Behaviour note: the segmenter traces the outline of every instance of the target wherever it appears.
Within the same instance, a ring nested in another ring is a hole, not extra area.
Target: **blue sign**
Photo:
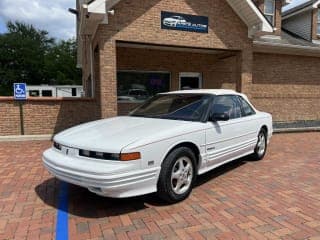
[[[162,11],[161,14],[161,28],[164,29],[177,30],[195,32],[204,33],[208,33],[208,29],[209,21],[208,17],[202,16],[190,15],[179,13],[170,12]]]
[[[25,100],[27,99],[26,88],[26,83],[14,83],[14,99],[19,100]]]

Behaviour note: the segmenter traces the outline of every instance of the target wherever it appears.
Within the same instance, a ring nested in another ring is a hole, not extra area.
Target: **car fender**
[[[199,159],[201,163],[201,167],[205,162],[205,129],[200,130],[176,136],[159,141],[150,143],[139,147],[131,148],[128,146],[122,151],[129,152],[127,151],[136,152],[141,152],[142,157],[141,168],[145,169],[153,167],[161,167],[162,163],[168,154],[173,149],[178,145],[184,143],[190,143],[194,145],[198,148],[200,154]]]

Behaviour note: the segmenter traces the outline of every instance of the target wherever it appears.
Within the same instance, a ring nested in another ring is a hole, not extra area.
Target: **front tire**
[[[173,203],[181,201],[187,198],[191,193],[196,176],[196,159],[195,155],[192,150],[186,147],[181,147],[176,149],[175,149],[167,156],[162,165],[158,183],[158,193],[159,197],[168,202]]]
[[[265,129],[261,129],[258,135],[258,138],[256,146],[254,150],[253,158],[256,160],[262,160],[264,157],[266,153],[267,147],[267,133]]]

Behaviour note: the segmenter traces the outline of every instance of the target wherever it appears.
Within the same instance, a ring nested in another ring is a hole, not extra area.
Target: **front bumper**
[[[142,170],[138,169],[130,171],[129,168],[135,169],[130,163],[109,161],[91,161],[75,157],[71,157],[63,154],[53,149],[49,149],[43,153],[43,164],[50,173],[59,179],[69,183],[88,188],[88,190],[102,196],[105,196],[119,198],[136,196],[154,192],[157,190],[157,182],[160,171],[160,168],[155,168]],[[87,166],[84,171],[84,160]],[[128,168],[120,165],[128,164]]]

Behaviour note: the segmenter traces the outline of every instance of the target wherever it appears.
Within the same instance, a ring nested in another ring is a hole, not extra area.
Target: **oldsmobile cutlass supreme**
[[[223,164],[247,155],[251,155],[258,160],[262,159],[266,152],[268,143],[273,131],[271,115],[255,109],[246,96],[231,90],[186,90],[159,94],[149,100],[126,116],[100,120],[80,125],[62,132],[54,137],[53,147],[43,153],[43,162],[48,171],[61,180],[84,187],[99,195],[120,198],[140,195],[157,192],[159,196],[169,202],[176,202],[185,199],[190,193],[197,176],[213,169]]]

